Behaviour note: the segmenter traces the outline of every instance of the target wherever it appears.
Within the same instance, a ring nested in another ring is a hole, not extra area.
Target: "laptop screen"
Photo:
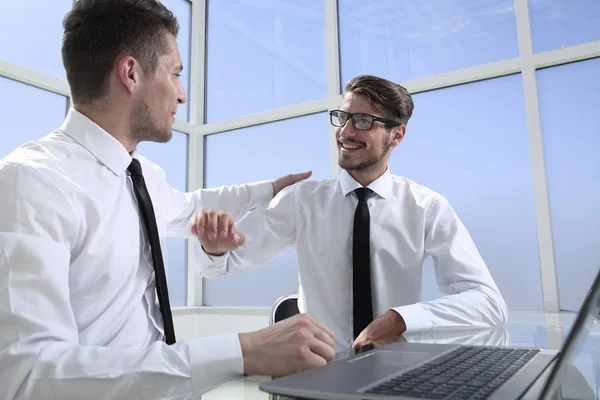
[[[543,391],[541,398],[548,399],[556,390],[561,383],[578,381],[576,365],[578,360],[594,326],[600,323],[600,267],[596,277],[583,303],[572,328],[569,334]],[[589,397],[584,389],[584,397],[579,398],[595,398],[594,389],[589,387]],[[579,382],[585,385],[585,378],[580,376]],[[566,385],[561,385],[564,392]]]

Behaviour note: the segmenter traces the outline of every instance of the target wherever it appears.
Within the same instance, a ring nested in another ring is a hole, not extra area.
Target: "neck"
[[[347,170],[348,173],[359,183],[364,187],[368,186],[370,184],[377,179],[383,175],[387,169],[387,164],[382,164],[381,166],[375,165],[368,167],[364,169],[356,170]]]
[[[102,103],[98,104],[89,104],[84,105],[80,104],[74,104],[72,108],[84,115],[99,126],[123,145],[130,154],[136,148],[137,144],[134,140],[132,140],[128,132],[130,132],[129,123],[126,117],[129,113],[125,112],[120,112],[116,113],[112,110],[119,110],[119,107],[112,107],[107,103]]]

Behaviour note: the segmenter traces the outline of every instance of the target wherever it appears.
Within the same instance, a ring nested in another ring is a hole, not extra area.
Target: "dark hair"
[[[383,113],[385,117],[406,125],[412,114],[414,108],[414,104],[410,95],[406,88],[400,85],[385,79],[370,75],[362,75],[356,77],[349,81],[345,87],[344,94],[349,92],[361,95],[366,97],[372,107],[378,111]]]
[[[153,0],[78,0],[63,21],[64,31],[62,41],[62,57],[72,97],[74,102],[88,103],[105,95],[107,77],[118,59],[124,55],[131,55],[140,63],[145,73],[153,73],[157,65],[158,57],[167,51],[167,43],[164,35],[169,33],[177,37],[179,26],[176,17],[160,2]]]

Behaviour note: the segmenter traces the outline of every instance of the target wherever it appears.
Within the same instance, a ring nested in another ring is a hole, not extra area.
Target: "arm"
[[[272,181],[264,181],[239,185],[224,186],[210,189],[201,189],[191,192],[183,193],[173,188],[168,184],[164,170],[150,161],[136,153],[142,163],[147,185],[158,212],[157,216],[164,215],[168,226],[167,231],[168,236],[187,238],[190,234],[190,222],[192,217],[203,209],[213,209],[227,212],[237,221],[252,210],[258,207],[266,207],[273,198],[284,188],[308,178],[312,175],[311,171],[295,174],[289,174]]]
[[[230,213],[235,220],[239,220],[247,213],[260,206],[266,206],[273,197],[273,187],[271,181],[266,181],[241,185],[235,185],[209,189],[202,189],[186,193],[180,192],[170,187],[165,180],[163,190],[169,195],[167,205],[168,235],[186,238],[190,236],[190,222],[192,217],[203,209],[211,209],[220,210]]]
[[[292,186],[284,189],[273,199],[267,208],[259,208],[255,210],[235,226],[232,218],[225,213],[219,212],[202,211],[194,220],[192,230],[197,236],[203,247],[195,245],[193,254],[196,268],[201,275],[208,277],[220,276],[228,273],[237,272],[259,267],[278,255],[282,253],[296,242],[296,225],[295,192],[298,186]]]
[[[447,296],[427,302],[395,308],[394,310],[401,315],[406,324],[407,331],[421,331],[441,327],[451,328],[458,327],[493,327],[505,323],[508,317],[508,309],[490,273],[467,230],[447,201],[441,196],[436,198],[427,206],[425,218],[426,224],[425,252],[433,258],[439,289]]]
[[[237,335],[231,334],[185,341],[172,346],[157,341],[147,348],[117,348],[79,344],[79,330],[71,307],[69,277],[70,259],[77,243],[81,221],[77,210],[63,194],[44,178],[22,167],[12,171],[0,169],[0,317],[0,385],[5,399],[79,399],[82,395],[97,399],[162,398],[203,392],[226,381],[239,377],[243,372],[242,353]]]
[[[180,398],[192,394],[196,396],[224,382],[241,377],[244,372],[248,374],[283,375],[326,364],[334,355],[333,333],[307,315],[300,315],[256,332],[222,335],[182,341],[170,346],[157,341],[146,347],[112,347],[79,343],[79,331],[70,302],[69,270],[71,257],[78,251],[81,219],[77,209],[61,191],[38,173],[19,166],[12,170],[0,168],[0,256],[0,387],[5,399],[79,399],[83,397],[98,399],[149,399]]]
[[[446,200],[441,196],[434,199],[427,207],[425,217],[426,230],[425,243],[425,252],[433,258],[439,288],[446,296],[431,301],[393,308],[377,318],[362,332],[353,344],[353,347],[405,333],[429,331],[435,328],[495,327],[506,322],[508,315],[508,308],[467,230]]]

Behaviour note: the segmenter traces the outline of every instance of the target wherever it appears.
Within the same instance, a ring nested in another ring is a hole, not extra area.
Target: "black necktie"
[[[353,240],[353,316],[354,336],[355,340],[361,332],[372,322],[373,318],[371,291],[370,256],[370,215],[367,200],[374,192],[367,188],[360,188],[355,190],[358,201],[354,217]]]
[[[142,173],[141,165],[137,159],[133,159],[128,168],[133,182],[134,191],[149,239],[150,244],[155,275],[155,284],[161,312],[163,317],[165,337],[166,343],[170,345],[176,342],[171,310],[168,294],[167,284],[158,231],[152,203]]]

